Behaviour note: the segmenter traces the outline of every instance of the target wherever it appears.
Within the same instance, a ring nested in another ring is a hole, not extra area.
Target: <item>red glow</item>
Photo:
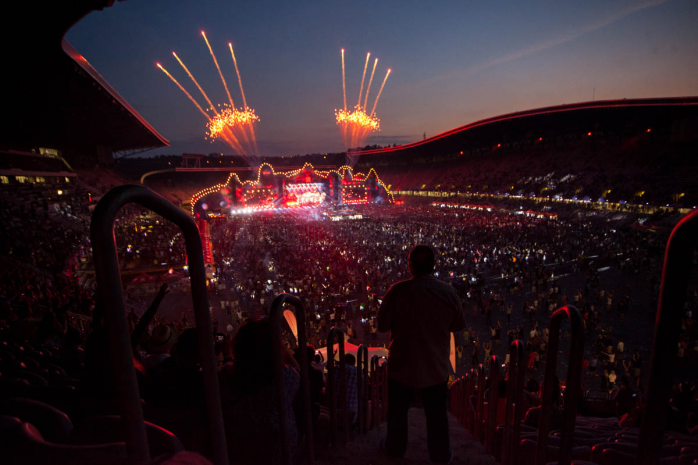
[[[646,132],[648,133],[651,132],[651,129],[648,128]]]
[[[593,134],[590,132],[588,132],[587,136],[591,136]]]
[[[501,148],[501,144],[497,144],[498,149],[500,146]]]
[[[160,62],[156,63],[156,66],[160,68],[162,68],[161,64],[159,63]]]
[[[538,137],[540,138],[537,140],[542,141],[542,137]]]
[[[205,36],[205,32],[202,30],[201,32],[202,36]]]

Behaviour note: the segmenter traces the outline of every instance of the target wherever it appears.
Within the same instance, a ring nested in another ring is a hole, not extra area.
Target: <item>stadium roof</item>
[[[93,10],[111,6],[114,0],[76,0],[72,2],[42,2],[30,1],[14,3],[18,8],[8,22],[12,26],[3,31],[5,48],[8,52],[5,62],[10,66],[4,68],[6,83],[2,88],[3,117],[6,121],[0,136],[0,143],[7,147],[28,148],[39,146],[78,151],[103,147],[114,152],[136,152],[169,145],[167,141],[135,111],[63,37],[66,31],[81,18]]]
[[[562,134],[574,128],[585,133],[600,129],[606,130],[610,128],[621,131],[629,125],[649,128],[653,124],[671,124],[679,120],[694,119],[698,117],[698,97],[604,100],[547,107],[506,114],[477,121],[419,141],[394,147],[351,152],[350,156],[391,155],[408,155],[437,150],[462,150],[474,145],[493,144],[530,137],[547,137]]]

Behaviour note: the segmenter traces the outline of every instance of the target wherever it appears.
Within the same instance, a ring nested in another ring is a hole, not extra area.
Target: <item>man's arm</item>
[[[395,286],[392,286],[387,292],[379,309],[377,320],[378,322],[378,332],[387,332],[391,330],[392,324],[392,318],[396,305],[395,290]]]

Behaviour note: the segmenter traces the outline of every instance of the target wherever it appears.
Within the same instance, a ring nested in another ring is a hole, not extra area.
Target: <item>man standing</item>
[[[435,261],[433,249],[424,245],[417,245],[410,251],[408,263],[412,278],[393,285],[386,294],[378,314],[378,330],[382,332],[391,331],[388,370],[388,431],[385,445],[388,455],[401,458],[406,451],[408,432],[408,411],[415,395],[415,390],[420,389],[427,422],[428,447],[431,460],[436,463],[448,463],[454,458],[449,441],[447,411],[447,384],[450,366],[449,356],[451,332],[462,331],[465,327],[464,313],[459,296],[453,287],[432,277]]]

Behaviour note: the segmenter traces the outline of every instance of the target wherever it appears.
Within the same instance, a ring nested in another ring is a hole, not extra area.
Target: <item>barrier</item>
[[[494,455],[494,440],[495,436],[498,401],[499,365],[499,360],[497,356],[493,355],[490,362],[489,390],[488,405],[488,414],[485,420],[485,439],[484,437],[485,450],[489,453]]]
[[[471,368],[470,373],[470,381],[467,389],[468,395],[467,399],[468,403],[467,405],[468,411],[468,423],[470,432],[473,437],[475,437],[475,429],[477,413],[477,404],[474,406],[470,404],[470,398],[475,395],[476,391],[476,370],[473,368]]]
[[[513,465],[517,455],[520,439],[520,428],[523,415],[523,390],[526,374],[525,353],[524,344],[520,339],[512,342],[510,349],[510,361],[507,379],[507,398],[503,436],[501,465]],[[511,422],[513,412],[513,426]]]
[[[300,359],[300,387],[303,400],[303,407],[308,460],[310,464],[314,463],[314,446],[312,417],[310,399],[309,371],[309,363],[306,350],[307,344],[304,306],[299,298],[290,294],[283,293],[275,298],[270,309],[270,319],[272,323],[272,334],[274,374],[274,380],[276,388],[280,437],[282,448],[282,459],[284,464],[292,464],[291,450],[286,428],[286,403],[283,358],[282,360],[281,321],[283,313],[283,305],[287,303],[294,307],[298,331],[298,351]]]
[[[335,365],[333,349],[335,338],[338,344],[340,383],[340,404],[343,415],[343,429],[345,437],[345,444],[349,440],[349,428],[347,406],[346,377],[344,333],[339,327],[332,327],[328,333],[327,342],[328,351],[327,356],[328,383],[327,388],[330,405],[330,413],[331,443],[334,448],[338,446],[337,395],[335,383]]]
[[[477,410],[475,428],[475,439],[477,439],[481,442],[484,442],[484,393],[486,386],[486,378],[484,374],[484,365],[479,363],[477,374],[478,374],[477,391]]]
[[[698,234],[698,212],[694,211],[681,220],[673,230],[666,247],[650,365],[650,375],[645,408],[641,425],[637,461],[639,465],[658,464],[660,459],[663,433],[665,428],[667,406],[671,391],[685,299],[690,276],[694,248]]]
[[[375,354],[371,359],[371,370],[370,381],[371,391],[370,389],[371,397],[371,407],[372,415],[371,428],[376,427],[380,424],[382,420],[381,416],[382,410],[380,407],[380,384],[379,375],[380,363],[379,365],[380,358]]]
[[[553,387],[556,373],[560,328],[563,319],[568,318],[570,326],[570,350],[563,418],[562,436],[559,447],[559,465],[569,465],[571,461],[577,405],[581,391],[581,372],[583,356],[583,336],[584,324],[580,313],[575,307],[565,306],[555,311],[551,317],[549,337],[543,386],[543,390],[536,451],[536,464],[543,465],[547,463],[546,456],[551,423]]]
[[[113,189],[103,196],[94,210],[91,225],[91,236],[96,276],[110,352],[114,381],[119,388],[116,392],[121,415],[129,462],[134,463],[150,461],[150,454],[132,353],[114,233],[114,221],[119,210],[128,203],[136,203],[152,211],[175,224],[182,230],[187,252],[198,343],[200,351],[206,401],[206,408],[214,462],[218,465],[229,464],[214,351],[214,342],[206,286],[206,280],[200,236],[194,220],[185,212],[154,192],[142,186],[125,185]]]
[[[368,430],[368,399],[369,395],[368,388],[368,347],[363,345],[359,346],[357,353],[357,368],[358,410],[358,430],[360,434],[365,434]]]

